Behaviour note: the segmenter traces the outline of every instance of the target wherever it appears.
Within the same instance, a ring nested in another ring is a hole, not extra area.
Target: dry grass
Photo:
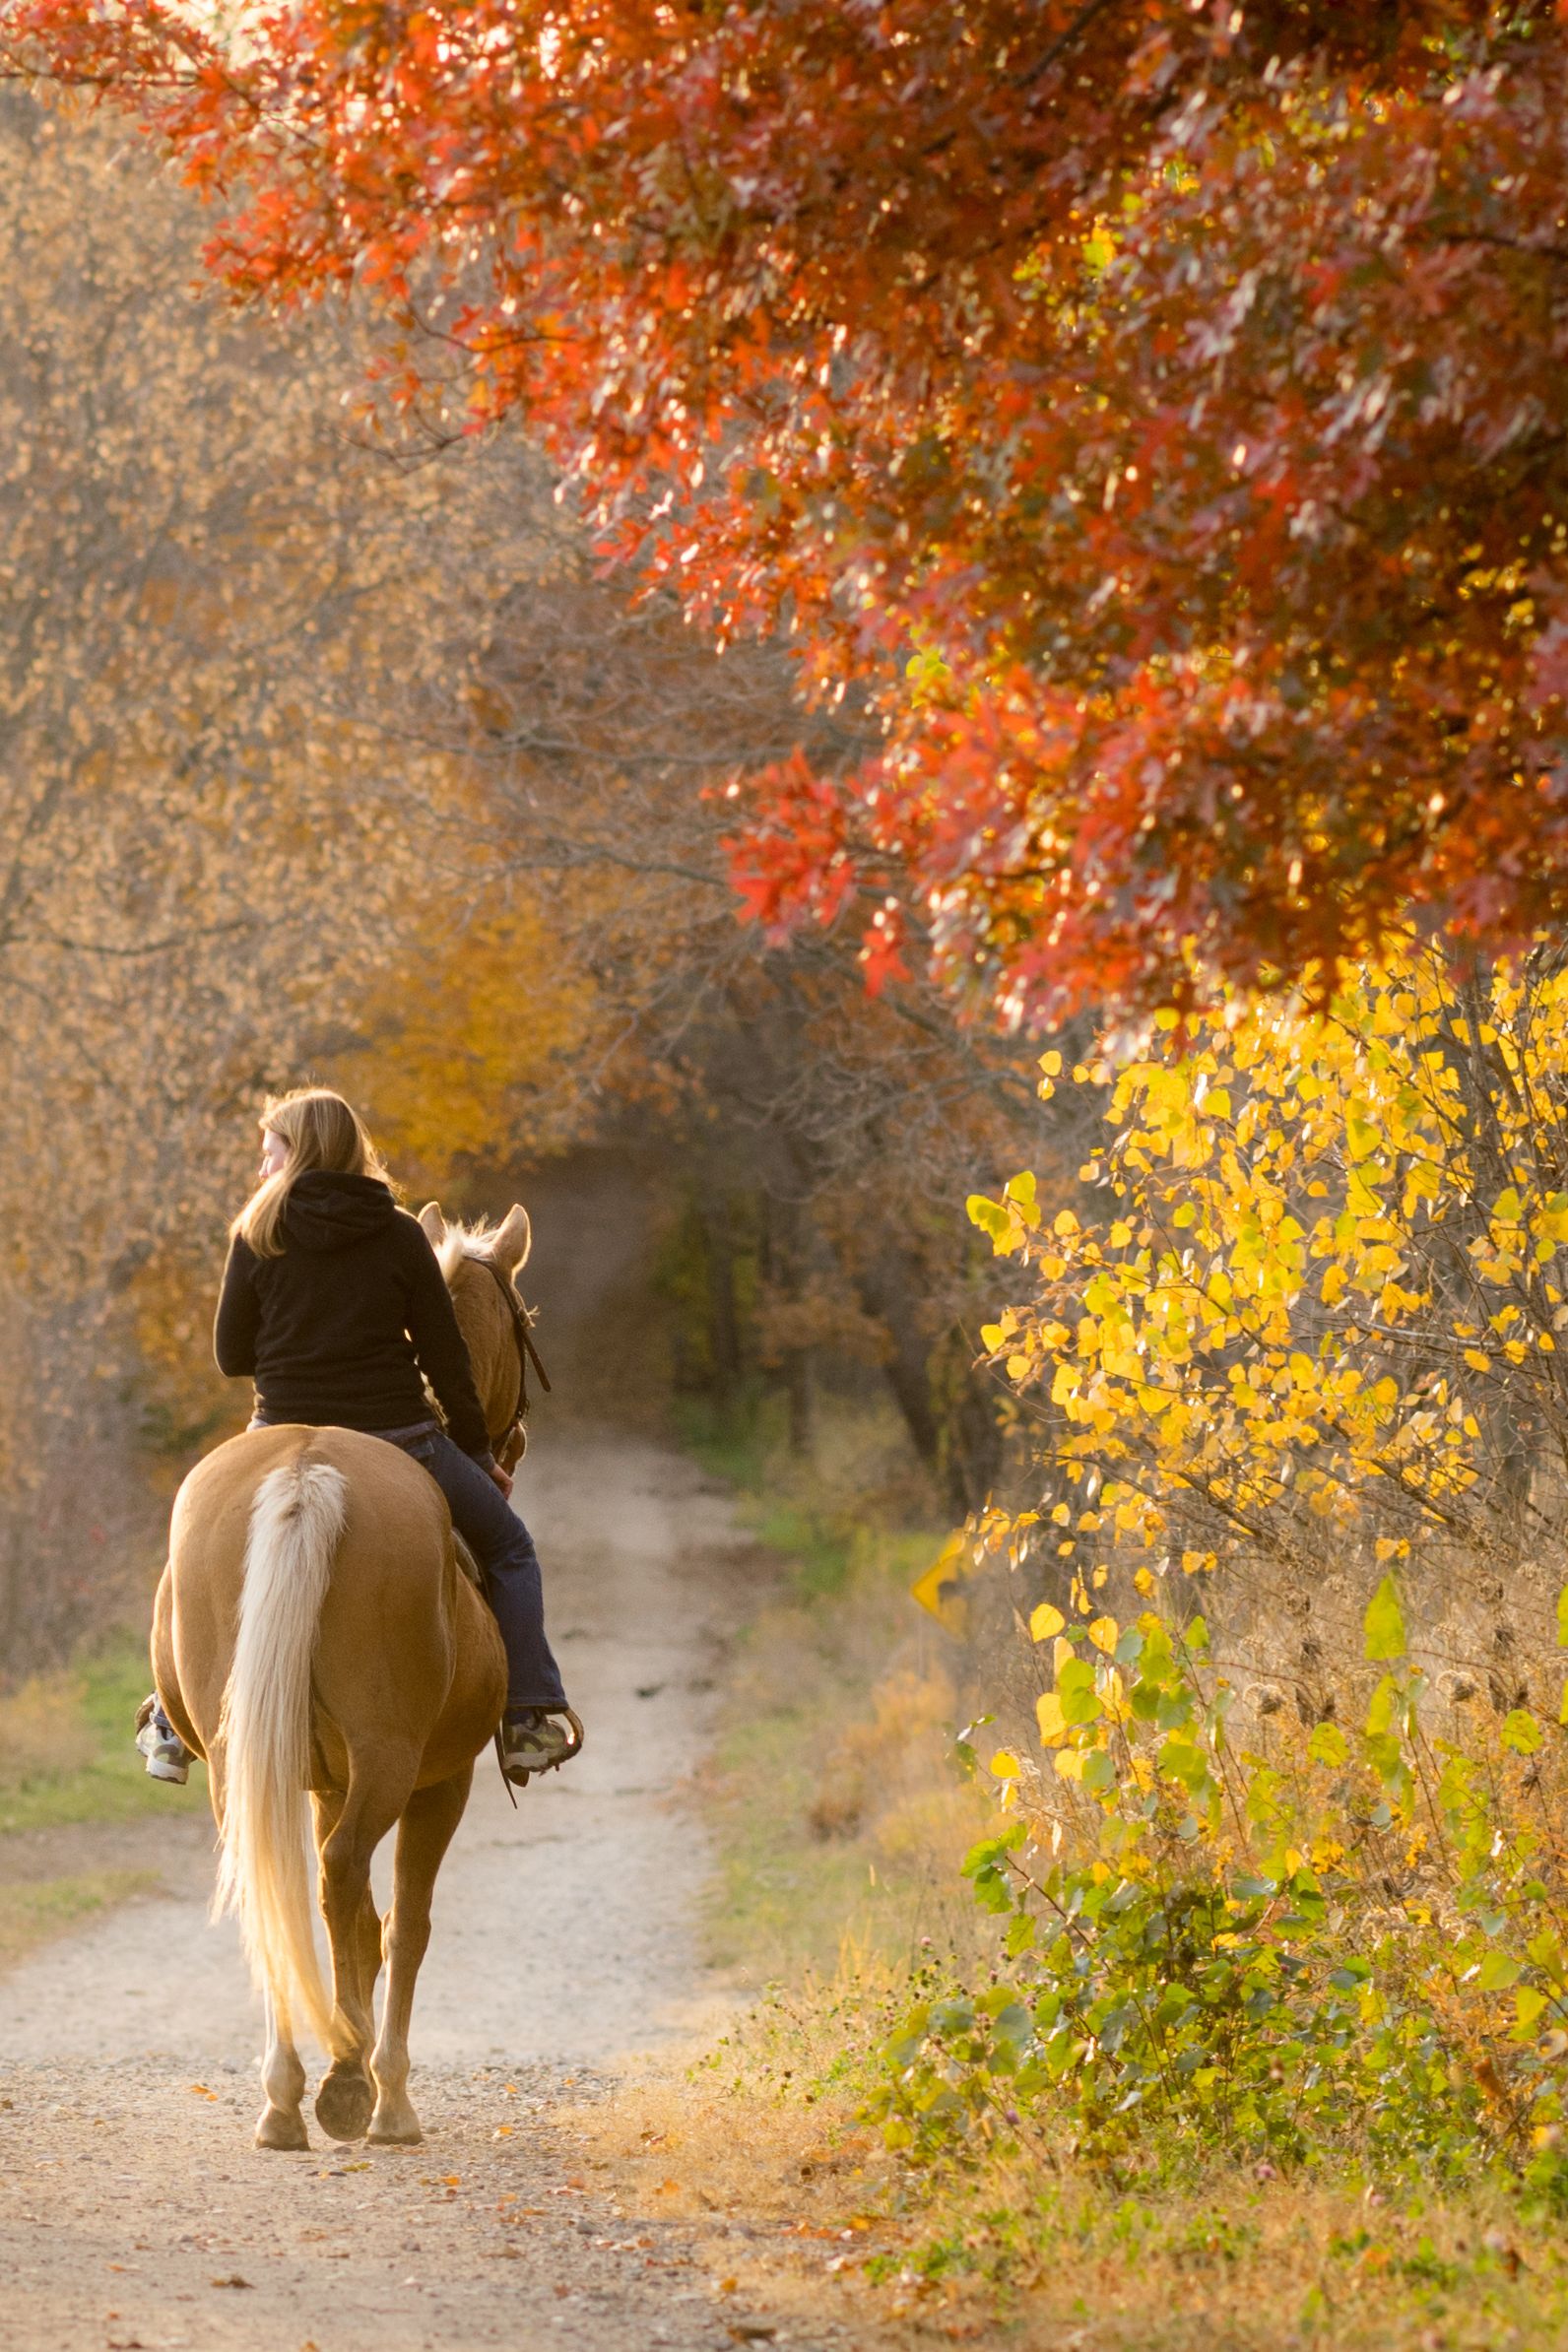
[[[714,1951],[772,1992],[715,2050],[651,2069],[575,2118],[590,2165],[610,2178],[626,2211],[686,2221],[719,2306],[742,2319],[749,2307],[858,2345],[970,2342],[1053,2352],[1568,2352],[1568,2265],[1551,2223],[1526,2223],[1502,2189],[1392,2196],[1355,2179],[1214,2169],[1195,2191],[1086,2176],[1062,2148],[983,2157],[970,2171],[919,2172],[888,2151],[858,2115],[877,2053],[910,1995],[911,1965],[951,1952],[973,1983],[988,1934],[955,1864],[991,1812],[951,1772],[949,1731],[963,1710],[958,1656],[909,1602],[906,1589],[930,1552],[917,1538],[839,1535],[835,1567],[796,1495],[779,1518],[804,1557],[799,1592],[758,1618],[740,1661],[711,1789],[722,1862]]]
[[[78,1668],[33,1678],[0,1700],[0,1969],[160,1883],[158,1870],[139,1866],[148,1851],[148,1824],[155,1838],[205,1807],[205,1773],[199,1768],[184,1791],[149,1781],[132,1742],[135,1706],[149,1686],[143,1646],[128,1636],[83,1661]]]
[[[86,1686],[81,1676],[64,1672],[32,1677],[11,1695],[0,1697],[0,1788],[14,1788],[38,1775],[40,1766],[59,1776],[85,1767],[97,1759],[98,1740],[85,1713]]]
[[[973,1949],[974,1914],[956,1866],[989,1818],[988,1801],[950,1772],[951,1737],[964,1713],[952,1644],[909,1599],[909,1586],[934,1555],[939,1539],[926,1533],[839,1533],[837,1524],[785,1509],[758,1513],[759,1525],[802,1560],[796,1589],[753,1620],[733,1667],[724,1721],[706,1785],[720,1845],[720,1873],[709,1921],[711,1956],[753,1986],[806,1971],[831,1978],[846,1936],[872,1953],[907,1961],[928,1939],[942,1947]]]
[[[1269,2170],[1218,2173],[1200,2194],[1148,2194],[1013,2158],[935,2182],[908,2174],[855,2119],[853,2096],[817,2086],[804,2098],[783,2077],[780,2061],[794,2033],[803,2082],[821,2054],[841,1986],[810,1989],[800,2003],[686,2067],[652,2070],[571,2120],[627,2213],[685,2220],[717,2294],[808,2326],[835,2320],[854,2343],[1004,2342],[1021,2352],[1525,2352],[1568,2343],[1568,2261],[1554,2226],[1526,2226],[1503,2197],[1389,2199],[1360,2186],[1274,2178]]]
[[[144,1644],[128,1634],[83,1658],[75,1668],[35,1678],[0,1700],[0,1833],[44,1830],[80,1823],[159,1819],[204,1809],[205,1770],[199,1766],[184,1791],[149,1781],[133,1742],[135,1710],[151,1684]]]

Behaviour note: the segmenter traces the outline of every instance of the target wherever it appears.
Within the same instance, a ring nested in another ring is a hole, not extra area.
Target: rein
[[[504,1469],[510,1470],[526,1449],[526,1420],[529,1409],[528,1367],[531,1362],[544,1393],[549,1394],[552,1386],[529,1330],[529,1316],[511,1280],[492,1258],[475,1255],[469,1262],[484,1267],[494,1280],[507,1309],[518,1356],[518,1402],[512,1418],[498,1435],[491,1435],[490,1441]],[[510,1460],[503,1458],[510,1448]]]

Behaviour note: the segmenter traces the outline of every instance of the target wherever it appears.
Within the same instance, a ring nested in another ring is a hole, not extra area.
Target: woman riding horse
[[[508,1690],[501,1735],[502,1770],[520,1781],[567,1760],[576,1752],[561,1680],[545,1633],[541,1572],[532,1536],[507,1502],[512,1479],[494,1458],[447,1287],[425,1229],[395,1205],[380,1155],[354,1108],[330,1090],[308,1087],[266,1103],[259,1186],[234,1221],[216,1319],[214,1351],[221,1373],[255,1380],[253,1429],[283,1423],[357,1428],[397,1446],[431,1472],[446,1499],[454,1527],[477,1558],[507,1653]],[[138,1736],[152,1777],[184,1783],[188,1752],[156,1704]],[[425,1383],[446,1416],[444,1432],[429,1406]]]
[[[215,1909],[234,1912],[269,2017],[258,2145],[302,2149],[304,2070],[294,2043],[294,2018],[310,2024],[330,2056],[314,2109],[329,2136],[409,2144],[422,2136],[408,2091],[410,2019],[437,1871],[468,1799],[476,1756],[500,1724],[507,1775],[520,1780],[574,1755],[582,1741],[544,1635],[538,1557],[505,1500],[509,1479],[491,1456],[491,1433],[509,1432],[520,1402],[521,1310],[512,1275],[528,1252],[528,1217],[518,1206],[494,1232],[447,1232],[433,1206],[417,1220],[396,1209],[380,1161],[355,1113],[337,1096],[315,1088],[266,1105],[262,1182],[235,1225],[218,1320],[219,1363],[255,1378],[258,1409],[248,1429],[203,1458],[176,1496],[152,1633],[158,1710],[139,1737],[153,1771],[181,1778],[188,1751],[206,1756],[221,1846]],[[317,1960],[305,1831],[308,1791],[331,1959],[330,1992]],[[391,1904],[380,1919],[370,1889],[370,1859],[395,1826]],[[488,1608],[456,1557],[453,1524],[471,1540],[493,1600]],[[384,1961],[388,1986],[378,2034],[372,1993]],[[422,1370],[448,1417],[444,1434],[422,1387]]]

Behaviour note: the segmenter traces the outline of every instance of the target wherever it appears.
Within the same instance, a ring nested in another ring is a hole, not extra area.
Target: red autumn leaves
[[[605,532],[719,631],[790,627],[816,692],[858,697],[881,729],[876,756],[836,777],[786,762],[738,801],[736,877],[764,921],[858,924],[875,974],[919,951],[1012,1015],[1045,1017],[1083,998],[1137,1005],[1190,997],[1204,965],[1248,980],[1360,952],[1405,914],[1497,948],[1556,920],[1568,891],[1564,547],[1568,529],[1568,34],[1552,10],[1502,18],[1479,5],[1036,5],[1034,0],[766,0],[715,10],[606,0],[560,9],[532,0],[321,1],[270,10],[229,54],[145,0],[7,0],[11,53],[64,75],[110,81],[227,209],[211,258],[238,295],[292,299],[361,279],[436,317],[472,359],[477,414],[518,413],[591,500]]]

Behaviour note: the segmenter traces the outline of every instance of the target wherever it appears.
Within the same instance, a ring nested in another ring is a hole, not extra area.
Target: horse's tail
[[[300,1460],[268,1472],[251,1503],[235,1649],[221,1715],[223,1819],[213,1916],[237,1915],[253,1978],[284,2021],[299,2014],[328,2046],[331,2008],[316,1953],[306,1814],[311,1733],[311,1671],[320,1611],[346,1520],[347,1484],[341,1472],[326,1463]]]

